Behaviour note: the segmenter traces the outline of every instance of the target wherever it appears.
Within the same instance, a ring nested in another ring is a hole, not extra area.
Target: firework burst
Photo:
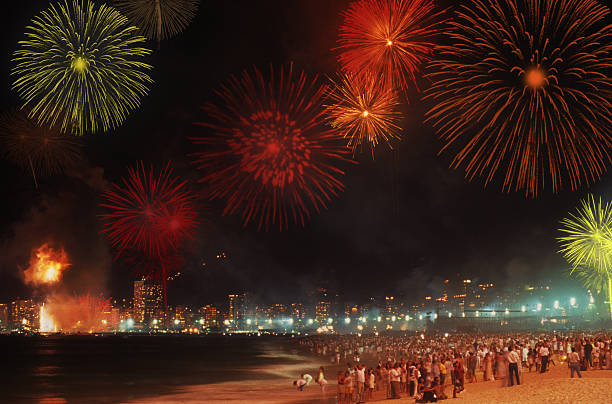
[[[348,146],[356,153],[357,148],[366,145],[371,149],[372,157],[374,154],[374,150],[379,143],[385,143],[391,148],[391,139],[399,139],[401,130],[399,126],[400,115],[396,110],[399,103],[394,91],[382,85],[371,77],[365,79],[361,76],[350,75],[343,75],[334,85],[330,93],[330,103],[327,107],[327,117],[331,125],[339,130],[348,140]]]
[[[147,72],[152,67],[141,60],[151,52],[139,45],[145,41],[144,37],[136,35],[137,28],[128,25],[128,20],[113,8],[103,4],[97,6],[90,0],[66,0],[51,7],[32,20],[31,25],[27,27],[26,40],[19,42],[19,48],[14,55],[15,66],[11,74],[16,77],[13,87],[31,111],[29,115],[41,125],[53,126],[58,125],[62,130],[79,134],[107,131],[120,125],[131,111],[139,106],[141,97],[145,96],[152,81]]]
[[[189,24],[196,14],[198,9],[199,0],[115,0],[114,3],[119,10],[130,19],[132,23],[140,28],[145,36],[158,42],[165,39],[175,36],[182,32]]]
[[[245,71],[240,78],[233,77],[217,93],[221,100],[220,106],[209,104],[203,107],[213,122],[195,123],[212,131],[208,136],[191,139],[195,144],[205,146],[202,151],[194,154],[196,166],[204,172],[201,181],[208,183],[211,189],[211,199],[224,198],[226,202],[224,214],[240,212],[245,224],[257,220],[259,228],[269,228],[270,224],[278,225],[281,230],[287,228],[290,221],[303,225],[313,210],[318,212],[344,188],[339,178],[343,173],[335,164],[347,160],[348,149],[342,143],[342,137],[337,130],[324,127],[323,104],[326,96],[327,88],[318,84],[317,78],[309,79],[304,72],[294,74],[292,65],[287,69],[280,69],[276,78],[272,66],[268,82],[256,68],[252,74]]]
[[[386,87],[408,89],[411,83],[416,86],[416,75],[422,64],[432,52],[433,46],[432,39],[438,29],[437,19],[441,13],[434,13],[434,0],[359,0],[350,4],[348,10],[343,13],[344,22],[340,29],[338,44],[339,58],[343,70],[354,75],[365,73],[378,78]]]
[[[0,115],[0,143],[3,155],[7,160],[32,173],[36,186],[38,178],[59,173],[75,165],[82,159],[81,144],[73,137],[60,134],[57,130],[39,126],[22,111],[13,110]]]
[[[610,297],[612,297],[612,203],[603,203],[600,198],[598,202],[590,195],[581,205],[577,212],[562,220],[562,226],[560,230],[564,235],[558,238],[561,244],[561,252],[572,267],[571,273],[577,276],[588,287],[601,290],[607,289]],[[610,312],[612,316],[612,300],[610,306]]]
[[[172,175],[172,169],[169,164],[158,173],[152,168],[147,172],[140,162],[135,168],[128,169],[129,175],[120,185],[114,184],[111,189],[103,194],[104,201],[100,204],[109,212],[100,215],[104,227],[103,231],[120,256],[124,251],[135,250],[149,257],[161,259],[179,250],[185,240],[192,238],[197,224],[197,211],[195,205],[195,195],[188,190],[186,181],[181,181]]]
[[[602,203],[601,199],[596,202],[593,196],[589,196],[586,200],[582,201],[581,207],[577,209],[577,212],[562,220],[563,227],[561,230],[565,235],[559,238],[562,244],[561,252],[573,268],[585,267],[591,267],[600,272],[607,272],[612,266],[612,203]]]
[[[91,296],[90,294],[69,296],[57,294],[47,298],[47,302],[43,305],[44,313],[53,327],[43,331],[82,332],[95,332],[106,331],[110,326],[110,317],[111,305],[110,298],[105,298],[102,296]]]
[[[455,155],[451,164],[452,168],[465,167],[467,179],[484,176],[486,185],[499,173],[504,176],[503,187],[505,191],[524,189],[526,194],[535,197],[548,181],[554,193],[567,181],[573,190],[583,183],[588,184],[599,179],[610,159],[608,149],[611,145],[612,81],[608,74],[612,65],[610,39],[612,26],[604,23],[609,10],[594,0],[576,1],[546,0],[472,0],[470,5],[461,8],[449,34],[452,45],[440,46],[440,54],[431,65],[430,79],[434,82],[426,96],[438,102],[427,113],[427,120],[433,124],[445,143],[443,150],[450,149]]]

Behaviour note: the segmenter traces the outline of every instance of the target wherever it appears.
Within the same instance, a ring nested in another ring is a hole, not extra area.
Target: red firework
[[[337,50],[341,51],[338,58],[343,70],[354,75],[368,73],[380,78],[381,82],[387,87],[407,90],[412,82],[416,87],[416,74],[422,64],[432,52],[434,45],[431,41],[433,36],[437,33],[439,23],[434,20],[442,13],[434,13],[434,0],[359,0],[350,4],[348,10],[342,13],[345,19],[340,29]]]
[[[103,231],[120,256],[125,251],[134,250],[152,258],[161,259],[176,252],[185,240],[191,239],[198,223],[195,202],[196,197],[187,188],[186,181],[181,181],[172,175],[170,163],[156,175],[152,166],[147,173],[142,163],[137,163],[136,168],[128,168],[129,176],[119,185],[113,184],[112,188],[102,195],[104,202],[100,205],[109,211],[99,216],[103,222]]]
[[[245,70],[240,78],[233,76],[217,93],[221,100],[221,105],[208,104],[203,107],[213,122],[195,122],[213,131],[206,136],[191,139],[195,144],[205,146],[203,150],[194,154],[196,166],[205,173],[200,181],[209,183],[211,191],[210,199],[223,198],[227,201],[223,214],[240,212],[245,225],[252,221],[258,221],[258,228],[269,228],[270,224],[278,225],[281,230],[286,229],[290,221],[303,225],[310,216],[311,210],[318,212],[344,188],[339,178],[344,174],[335,164],[347,160],[348,150],[342,142],[342,136],[336,129],[324,127],[323,105],[328,87],[318,84],[317,76],[310,80],[303,71],[294,75],[292,63],[288,69],[280,69],[277,78],[271,66],[270,78],[267,82],[257,68],[251,74]]]

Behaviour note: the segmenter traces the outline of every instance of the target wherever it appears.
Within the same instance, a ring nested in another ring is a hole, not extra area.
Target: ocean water
[[[278,354],[292,348],[290,337],[208,336],[150,336],[146,335],[106,336],[81,335],[67,336],[36,336],[32,337],[5,335],[0,335],[0,403],[112,403],[173,393],[179,386],[238,380],[262,380],[272,377],[260,369],[297,362],[291,356]]]

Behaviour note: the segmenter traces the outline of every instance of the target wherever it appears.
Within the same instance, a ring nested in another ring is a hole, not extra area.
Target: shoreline
[[[246,402],[254,404],[329,404],[337,402],[336,397],[337,385],[334,377],[330,379],[339,365],[326,365],[321,361],[311,360],[307,355],[285,355],[302,357],[309,360],[294,364],[280,366],[277,370],[261,368],[260,371],[278,376],[272,380],[258,380],[234,381],[210,384],[186,386],[175,393],[145,399],[125,401],[124,404],[134,404],[223,403]],[[441,402],[468,404],[497,403],[501,404],[524,403],[530,404],[553,403],[567,404],[574,403],[586,403],[601,404],[608,403],[612,386],[612,370],[591,370],[582,372],[582,378],[570,379],[568,366],[561,363],[543,374],[525,371],[521,372],[521,386],[502,387],[502,380],[471,383],[466,383],[464,391],[455,399],[450,398]],[[323,397],[318,385],[313,383],[301,392],[297,391],[291,384],[297,374],[311,368],[316,369],[321,365],[328,369],[326,376],[329,383]],[[405,392],[401,398],[392,401],[399,404],[414,403],[414,398],[405,397]],[[388,401],[385,396],[380,394],[367,402],[377,402]],[[446,384],[446,393],[452,398],[451,385]],[[477,372],[478,380],[482,380],[482,373]]]

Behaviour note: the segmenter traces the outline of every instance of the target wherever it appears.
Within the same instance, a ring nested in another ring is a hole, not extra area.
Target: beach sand
[[[612,370],[599,370],[582,372],[583,378],[569,379],[569,371],[566,364],[559,364],[544,375],[526,371],[521,374],[521,386],[501,387],[501,381],[488,382],[466,383],[465,390],[455,399],[443,400],[449,403],[467,404],[510,403],[612,403]],[[326,366],[328,380],[332,379],[327,388],[327,395],[322,395],[319,386],[313,383],[301,392],[297,391],[291,384],[295,377],[307,369],[314,377],[315,369],[323,363],[312,361],[289,365],[273,369],[261,369],[262,372],[275,374],[278,378],[267,380],[254,380],[191,386],[185,387],[173,394],[126,402],[130,404],[173,403],[215,403],[292,404],[321,403],[328,404],[336,402],[336,385],[333,379],[335,368]],[[399,404],[414,403],[414,399],[403,398],[391,401]],[[388,401],[380,391],[372,402]],[[446,392],[452,396],[451,386],[447,385]],[[482,381],[482,375],[478,373],[478,378]]]
[[[544,374],[526,371],[521,374],[521,386],[502,387],[501,381],[467,383],[464,390],[456,399],[444,400],[463,404],[508,403],[606,403],[612,402],[612,370],[599,370],[582,372],[583,379],[575,378],[570,380],[569,370],[566,364],[559,364]],[[447,394],[453,394],[450,385],[447,390]],[[414,400],[396,400],[400,402],[414,402]],[[483,380],[480,375],[479,380]]]

